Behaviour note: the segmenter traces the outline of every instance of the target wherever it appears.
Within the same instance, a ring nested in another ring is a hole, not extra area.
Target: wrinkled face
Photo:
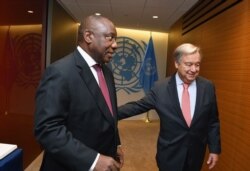
[[[100,22],[96,23],[96,25],[95,29],[91,30],[89,30],[89,32],[91,39],[91,45],[90,43],[91,51],[91,56],[99,63],[107,63],[111,61],[113,53],[114,53],[117,46],[116,40],[117,34],[116,30],[113,24],[108,20],[103,20]]]
[[[190,54],[182,56],[179,62],[175,61],[175,66],[177,70],[177,72],[182,80],[183,81],[186,83],[190,83],[196,79],[199,74],[200,68],[201,58],[199,53],[193,53],[195,54]]]

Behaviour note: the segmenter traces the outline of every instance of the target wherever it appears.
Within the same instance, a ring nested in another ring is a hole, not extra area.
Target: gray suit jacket
[[[199,171],[202,165],[207,144],[210,152],[216,153],[220,153],[221,149],[220,138],[220,128],[218,116],[218,112],[214,86],[211,82],[201,77],[197,77],[197,96],[195,108],[195,111],[190,128],[187,125],[183,116],[178,98],[175,74],[165,80],[157,83],[145,97],[135,102],[128,103],[118,108],[118,119],[121,119],[133,116],[147,111],[151,109],[155,109],[159,115],[160,121],[160,131],[158,139],[157,152],[156,158],[159,169],[163,171],[182,171],[186,161],[193,161],[192,166],[192,171]]]
[[[88,170],[94,162],[98,152],[112,157],[116,157],[117,146],[120,142],[117,127],[117,102],[113,76],[111,71],[104,65],[103,70],[109,91],[113,109],[114,117],[111,114],[99,87],[89,67],[86,62],[76,49],[74,52],[51,65],[47,68],[42,79],[36,95],[35,128],[35,136],[44,149],[45,152],[41,170],[48,171],[79,171]]]

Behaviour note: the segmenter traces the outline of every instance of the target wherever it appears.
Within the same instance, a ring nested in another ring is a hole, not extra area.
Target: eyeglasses
[[[96,33],[90,30],[85,30],[85,32],[90,32],[92,34],[102,34],[104,36],[105,40],[106,40],[113,43],[116,41],[117,36],[111,33],[111,34],[100,33]]]
[[[108,34],[106,35],[104,35],[106,40],[113,43],[114,42],[115,42],[117,37],[115,35],[111,34],[110,35]]]

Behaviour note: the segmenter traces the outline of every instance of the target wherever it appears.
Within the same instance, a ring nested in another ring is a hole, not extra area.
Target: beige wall
[[[168,34],[166,33],[155,32],[145,31],[135,30],[131,29],[117,28],[118,36],[123,36],[128,37],[137,41],[138,42],[144,41],[144,42],[148,43],[151,34],[153,39],[154,47],[155,54],[156,58],[158,73],[158,79],[160,80],[165,78],[166,72],[167,49],[168,43]],[[141,91],[136,93],[128,94],[124,91],[120,91],[117,93],[118,101],[118,106],[123,104],[127,102],[137,100],[144,96],[144,92],[142,89]],[[158,116],[155,111],[151,111],[150,110],[149,115],[151,119],[158,119]],[[141,119],[141,120],[145,119],[146,113],[139,115],[128,119]]]

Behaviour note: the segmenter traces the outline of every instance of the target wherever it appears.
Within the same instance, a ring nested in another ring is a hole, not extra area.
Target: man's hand
[[[94,171],[119,171],[120,167],[120,164],[111,157],[105,156],[100,154],[99,158],[94,169]]]
[[[209,169],[215,168],[214,167],[219,159],[219,155],[217,154],[211,153],[210,152],[209,157],[207,161],[207,165],[208,163]]]
[[[121,167],[123,167],[124,161],[124,154],[121,146],[118,146],[117,149],[117,156],[119,160],[120,166]]]

